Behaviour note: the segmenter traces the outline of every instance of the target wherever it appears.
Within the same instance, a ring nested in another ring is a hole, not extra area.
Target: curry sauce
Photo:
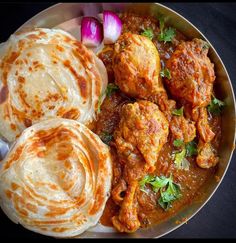
[[[147,227],[151,225],[160,223],[160,222],[169,218],[186,206],[191,204],[194,199],[201,196],[199,192],[200,189],[213,175],[218,166],[207,169],[200,168],[196,162],[196,156],[188,157],[190,165],[188,171],[176,169],[173,160],[173,153],[177,150],[173,145],[173,140],[169,134],[167,143],[162,147],[156,164],[156,168],[153,174],[158,176],[162,175],[167,176],[172,174],[176,183],[180,184],[182,197],[174,202],[169,210],[164,210],[159,206],[157,202],[159,195],[155,193],[148,186],[146,192],[139,190],[136,191],[137,202],[136,206],[141,227]],[[145,17],[132,14],[121,14],[121,19],[123,24],[122,33],[130,32],[134,34],[141,34],[144,29],[151,28],[155,34],[152,40],[158,51],[160,56],[162,68],[164,68],[167,61],[175,50],[177,45],[182,41],[189,39],[177,30],[174,41],[166,43],[158,41],[157,36],[160,30],[158,19],[150,17]],[[98,114],[96,122],[92,124],[91,129],[102,138],[103,134],[109,134],[111,138],[119,123],[120,119],[120,112],[123,105],[128,103],[132,103],[137,100],[127,96],[119,90],[106,97],[101,107],[101,112]],[[112,67],[112,61],[114,45],[106,45],[103,50],[98,56],[102,60],[106,67],[110,83],[114,83],[114,73]],[[212,145],[216,151],[218,149],[221,136],[221,120],[220,116],[212,116],[208,114],[208,122],[212,130],[215,134]],[[111,218],[119,212],[120,207],[114,203],[111,196],[107,202],[106,207],[100,221],[103,225],[112,226]],[[122,169],[113,140],[109,141],[113,159],[113,173],[119,174]],[[181,107],[182,103],[171,96],[167,89],[168,98],[176,101],[177,107]]]

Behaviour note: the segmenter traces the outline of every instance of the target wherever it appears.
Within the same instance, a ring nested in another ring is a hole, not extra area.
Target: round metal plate
[[[98,225],[79,236],[81,238],[149,238],[160,237],[174,230],[184,224],[185,222],[177,225],[176,220],[181,221],[184,217],[188,220],[191,218],[204,206],[214,193],[221,182],[228,168],[233,151],[233,146],[235,142],[235,100],[233,90],[229,76],[223,63],[213,46],[211,46],[209,54],[211,60],[214,62],[217,79],[216,80],[216,88],[218,96],[226,102],[226,107],[223,112],[222,121],[222,139],[219,152],[220,160],[216,173],[216,174],[221,180],[217,182],[214,178],[202,188],[201,187],[202,194],[201,198],[196,198],[191,205],[184,208],[173,217],[150,228],[146,229],[141,229],[132,234],[122,234],[115,231],[111,228]],[[104,10],[110,10],[118,12],[128,11],[144,15],[150,15],[156,17],[163,15],[167,17],[167,23],[174,27],[190,38],[194,38],[195,37],[205,39],[210,43],[202,33],[185,18],[169,8],[157,3],[71,3],[64,3],[62,4],[57,4],[41,12],[32,18],[17,30],[17,32],[32,29],[35,27],[44,27],[51,28],[63,26],[66,22],[84,15],[95,16]],[[66,29],[73,32],[74,30]]]

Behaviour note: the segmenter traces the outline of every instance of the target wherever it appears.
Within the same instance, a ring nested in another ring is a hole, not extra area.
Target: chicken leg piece
[[[164,115],[154,103],[143,100],[131,104],[127,104],[122,107],[121,115],[121,119],[118,127],[114,134],[114,138],[117,151],[120,161],[124,166],[123,174],[120,183],[112,189],[112,199],[121,207],[118,215],[114,216],[112,219],[113,224],[116,229],[122,232],[134,232],[141,226],[138,218],[136,192],[138,185],[138,181],[145,175],[154,171],[156,162],[158,158],[158,154],[162,147],[167,141],[169,131],[168,126],[168,121]],[[125,192],[124,198],[116,194],[122,191]]]
[[[192,107],[192,118],[197,124],[197,129],[200,140],[198,148],[199,152],[199,156],[196,161],[200,167],[207,168],[215,165],[218,160],[215,156],[210,143],[215,135],[211,129],[208,120],[206,106],[210,103],[213,90],[213,85],[215,78],[214,67],[207,55],[208,53],[208,47],[205,41],[198,39],[192,39],[194,40],[180,43],[166,64],[166,66],[170,71],[171,75],[171,79],[165,79],[165,81],[169,90],[174,97],[187,103]],[[215,163],[211,163],[214,159]],[[209,163],[207,166],[207,160]]]

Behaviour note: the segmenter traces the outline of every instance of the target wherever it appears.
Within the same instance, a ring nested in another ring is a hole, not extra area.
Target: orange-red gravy
[[[214,174],[216,168],[207,169],[203,169],[197,166],[195,162],[195,158],[188,159],[190,163],[189,171],[179,170],[175,169],[171,155],[174,150],[176,150],[169,139],[160,152],[159,158],[156,164],[155,175],[168,175],[172,172],[175,183],[180,184],[182,197],[174,202],[172,206],[168,211],[164,211],[157,203],[158,195],[149,190],[148,194],[138,190],[137,195],[138,204],[137,206],[139,218],[142,227],[148,226],[151,224],[156,224],[172,216],[182,208],[191,203],[194,198],[201,196],[199,190]],[[99,114],[96,122],[92,124],[90,128],[97,134],[101,135],[104,131],[112,135],[118,124],[120,119],[119,115],[122,105],[126,103],[133,102],[133,100],[124,95],[121,91],[119,91],[112,94],[111,97],[106,97],[101,107],[101,113]],[[123,32],[130,32],[139,34],[144,30],[142,29],[152,28],[156,37],[159,32],[159,25],[157,19],[149,17],[142,17],[132,14],[124,14],[120,16],[123,23]],[[176,40],[172,43],[163,44],[158,42],[154,36],[153,42],[156,46],[159,52],[162,64],[164,67],[166,61],[174,51],[177,44],[182,40],[187,40],[187,38],[177,31]],[[98,56],[104,63],[107,69],[109,78],[109,82],[114,82],[114,75],[112,69],[112,63],[113,45],[105,46],[104,50]],[[113,202],[111,196],[107,203],[103,214],[100,221],[103,225],[112,226],[111,217],[119,213],[119,207]],[[209,121],[212,128],[216,135],[212,144],[218,149],[221,134],[220,117],[209,117]],[[115,149],[112,149],[113,153],[113,166],[117,168],[118,159],[116,159]],[[112,142],[110,144],[112,147]]]

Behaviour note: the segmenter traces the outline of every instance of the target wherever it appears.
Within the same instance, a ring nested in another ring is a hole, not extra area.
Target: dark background
[[[191,22],[206,36],[216,49],[223,61],[229,73],[235,90],[236,90],[236,67],[235,63],[236,55],[236,3],[208,3],[167,2],[162,3],[181,14]],[[222,183],[212,198],[198,214],[181,227],[163,238],[236,238],[236,157],[234,153],[230,166]],[[42,10],[54,4],[50,2],[48,3],[0,3],[0,42],[4,41],[21,25],[30,18]],[[45,239],[45,237],[31,232],[18,225],[13,224],[0,210],[0,221],[1,237],[15,237],[20,238],[25,237],[33,239]]]

